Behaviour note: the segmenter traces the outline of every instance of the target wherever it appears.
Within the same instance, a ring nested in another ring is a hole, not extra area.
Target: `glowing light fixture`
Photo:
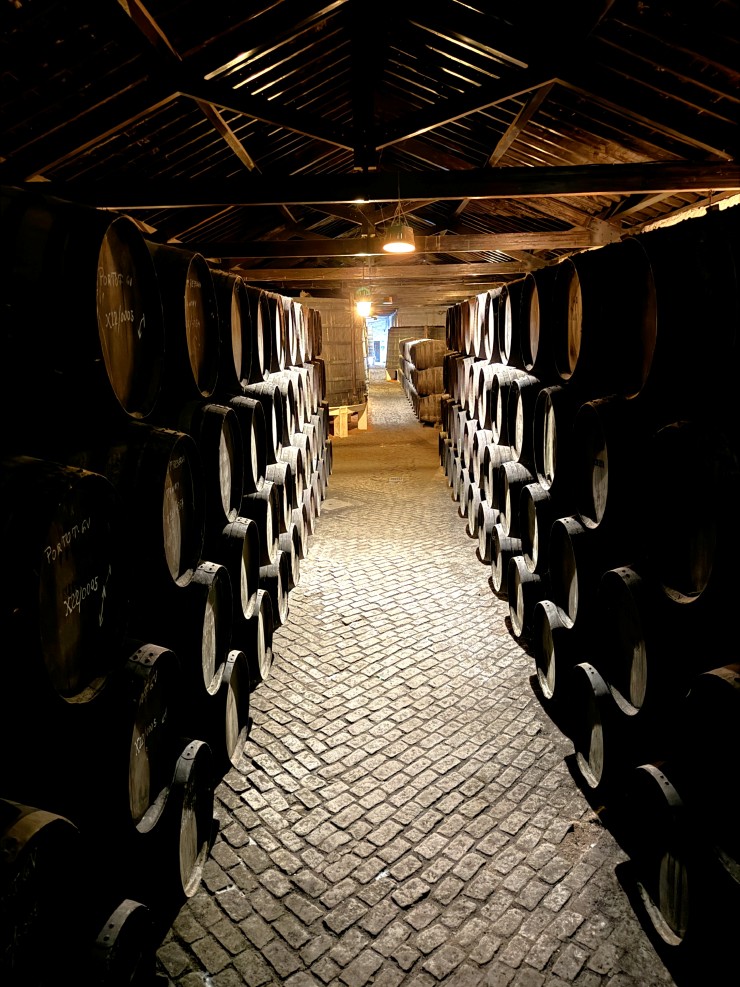
[[[355,306],[357,315],[364,318],[370,315],[372,306],[370,289],[362,285],[355,293]]]
[[[383,238],[382,249],[387,252],[397,254],[415,252],[415,241],[413,229],[406,221],[403,212],[400,199],[400,178],[399,181],[399,197],[394,214]]]

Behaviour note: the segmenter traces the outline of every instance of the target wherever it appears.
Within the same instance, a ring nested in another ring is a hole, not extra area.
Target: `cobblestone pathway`
[[[618,875],[625,856],[579,789],[567,764],[573,746],[543,711],[531,684],[533,661],[506,629],[507,608],[493,593],[439,465],[437,431],[418,424],[398,382],[371,381],[369,430],[334,440],[334,470],[297,587],[291,592],[289,621],[276,633],[273,672],[252,696],[253,727],[240,765],[217,788],[217,812],[221,827],[199,892],[184,906],[157,955],[163,979],[180,987],[274,987],[436,987],[575,985],[579,987],[648,987],[675,983],[640,924]]]

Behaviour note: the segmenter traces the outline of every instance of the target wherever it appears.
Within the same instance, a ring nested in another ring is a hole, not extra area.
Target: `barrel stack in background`
[[[445,391],[443,370],[444,358],[447,348],[445,341],[433,338],[399,339],[399,366],[400,378],[404,392],[412,407],[416,416],[422,423],[437,424],[441,422],[441,407],[443,398],[448,396]]]
[[[214,787],[241,756],[248,735],[250,695],[270,673],[273,631],[289,618],[288,595],[297,582],[330,475],[332,463],[319,314],[292,299],[262,292],[187,249],[148,242],[132,220],[32,192],[4,189],[0,198],[0,241],[7,284],[2,340],[10,374],[1,455],[2,533],[12,564],[3,568],[0,621],[8,659],[0,715],[3,755],[0,771],[1,906],[0,979],[11,987],[46,987],[52,973],[44,963],[52,943],[56,982],[65,971],[104,987],[153,971],[157,937],[198,887],[215,834]],[[74,929],[62,919],[74,913]]]
[[[477,557],[491,569],[490,586],[509,605],[508,628],[533,658],[533,688],[557,724],[574,742],[574,765],[587,794],[625,828],[624,841],[631,854],[636,894],[660,943],[687,951],[709,939],[716,945],[740,917],[740,856],[735,836],[738,775],[723,754],[737,745],[738,648],[732,622],[738,591],[739,524],[740,450],[736,412],[721,367],[736,368],[740,319],[738,210],[729,209],[586,252],[448,309],[445,389],[439,445],[440,463],[469,536],[474,533],[469,511],[477,511]]]

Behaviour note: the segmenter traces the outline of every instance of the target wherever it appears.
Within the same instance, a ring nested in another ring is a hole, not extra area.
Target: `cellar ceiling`
[[[661,0],[575,0],[569,4],[447,0],[361,3],[357,0],[210,0],[4,0],[2,11],[0,185],[42,184],[47,194],[129,214],[152,241],[182,245],[263,288],[294,296],[349,297],[362,282],[371,288],[377,312],[400,305],[447,306],[580,251],[620,240],[703,209],[725,205],[740,194],[740,4],[731,0],[668,3]],[[382,235],[400,209],[417,242],[414,254],[392,257],[381,250]]]

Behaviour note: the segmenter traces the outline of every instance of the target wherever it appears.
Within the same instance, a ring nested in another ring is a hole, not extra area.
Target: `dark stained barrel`
[[[241,318],[243,332],[242,349],[251,353],[249,378],[242,384],[253,384],[264,380],[270,359],[270,340],[265,338],[265,328],[263,324],[263,309],[261,303],[262,291],[258,288],[244,283],[243,299],[244,305]]]
[[[269,676],[274,657],[272,648],[274,628],[274,622],[271,597],[266,589],[260,588],[257,592],[255,612],[249,623],[248,632],[245,636],[244,650],[249,663],[251,689],[253,690]]]
[[[266,345],[269,338],[269,363],[267,363],[268,349],[267,344],[265,350],[266,363],[265,368],[266,374],[276,373],[284,369],[286,365],[285,332],[285,315],[282,295],[269,291],[261,291],[260,306],[262,315],[263,333]]]
[[[13,429],[3,429],[2,446],[7,450],[45,455],[57,446],[103,434],[129,419],[144,420],[150,415],[161,396],[165,348],[162,310],[157,275],[145,241],[132,219],[74,204],[36,191],[4,190],[0,194],[6,205],[0,213],[0,261],[4,273],[2,342],[4,365],[24,368],[22,373],[6,374],[3,388],[7,408],[17,412],[17,400],[34,393],[34,415],[14,415]],[[73,323],[75,328],[74,346],[65,328]]]
[[[99,473],[28,457],[13,457],[0,462],[0,497],[3,507],[0,525],[3,545],[10,561],[2,568],[0,626],[10,659],[5,663],[3,717],[14,715],[20,695],[34,696],[34,706],[46,697],[83,703],[95,697],[120,661],[116,647],[128,621],[129,585],[129,560],[126,555],[127,537],[121,503],[111,482]]]
[[[86,459],[113,484],[121,499],[126,526],[127,550],[136,564],[136,572],[131,584],[131,601],[145,597],[151,592],[171,591],[173,587],[187,585],[200,561],[205,529],[205,481],[200,453],[194,439],[186,432],[133,422],[114,444],[91,449]]]
[[[267,464],[277,461],[284,443],[287,432],[287,427],[284,417],[284,405],[281,392],[274,382],[261,381],[257,383],[249,385],[243,389],[246,396],[261,401],[265,418],[266,434],[266,460]]]
[[[0,798],[0,979],[6,987],[41,987],[54,982],[72,982],[82,944],[78,910],[69,907],[72,890],[79,887],[80,865],[83,858],[81,833],[71,820],[61,815],[38,807]]]
[[[267,465],[267,429],[263,405],[255,398],[251,398],[244,395],[235,395],[229,399],[228,406],[235,412],[240,426],[239,430],[242,442],[243,474],[243,493],[257,492],[264,483]]]
[[[217,386],[220,355],[220,343],[217,300],[210,268],[203,255],[179,248],[147,241],[157,274],[165,326],[165,366],[160,407],[165,414],[188,401],[212,397]]]
[[[654,346],[657,316],[656,289],[648,255],[640,242],[633,237],[601,247],[598,251],[584,251],[558,265],[558,280],[562,280],[562,298],[566,321],[555,334],[554,347],[556,365],[560,379],[584,399],[613,394],[632,397],[640,392],[648,375]]]
[[[257,522],[247,517],[238,517],[235,521],[225,525],[220,534],[211,536],[207,546],[207,553],[210,559],[226,567],[229,574],[232,597],[232,642],[238,642],[245,622],[252,617],[256,603],[256,593],[258,588],[260,557],[260,536]]]
[[[219,342],[219,362],[217,380],[214,398],[218,400],[224,400],[236,393],[240,392],[242,381],[248,382],[251,375],[252,352],[249,343],[249,327],[243,325],[244,315],[248,316],[244,282],[238,275],[218,269],[212,266],[211,270],[218,312]]]
[[[580,405],[573,395],[562,384],[544,387],[539,393],[536,400],[533,422],[534,472],[539,483],[555,497],[559,498],[566,510],[572,486],[572,427],[575,416]]]

